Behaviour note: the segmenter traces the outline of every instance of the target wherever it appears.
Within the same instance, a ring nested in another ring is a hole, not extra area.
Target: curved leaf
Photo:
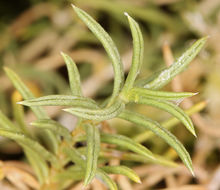
[[[66,54],[62,52],[61,53],[61,54],[67,66],[69,79],[69,83],[71,91],[74,96],[82,96],[82,94],[80,78],[79,72],[75,63],[72,59],[71,57]]]
[[[120,174],[126,176],[132,180],[137,183],[141,183],[141,181],[138,175],[131,169],[125,166],[105,166],[100,169],[104,170],[106,173],[111,174]]]
[[[96,175],[98,179],[101,179],[99,180],[108,186],[110,190],[118,190],[116,183],[101,169],[99,168]]]
[[[192,122],[189,116],[180,108],[176,105],[170,102],[166,101],[160,101],[151,99],[143,98],[139,98],[138,100],[137,98],[137,103],[143,104],[155,107],[166,111],[171,114],[182,122],[191,133],[196,137],[196,135],[194,127]]]
[[[86,170],[84,182],[84,186],[86,186],[91,182],[94,177],[96,173],[97,168],[97,164],[99,155],[100,147],[100,136],[98,127],[91,124],[86,124],[88,125],[85,125],[87,140],[87,155],[86,166]]]
[[[144,156],[148,158],[148,159],[155,160],[154,156],[151,151],[147,149],[147,148],[131,139],[125,136],[113,134],[101,134],[101,142],[112,144],[118,145],[119,146],[130,150],[134,152]]]
[[[174,135],[164,128],[158,123],[149,119],[148,119],[144,116],[130,111],[125,110],[119,116],[119,118],[129,121],[139,126],[141,126],[152,131],[153,132],[158,136],[165,140],[170,146],[174,148],[184,163],[188,168],[193,175],[194,175],[194,173],[192,167],[192,162],[189,154],[186,150],[182,144]]]
[[[195,42],[190,48],[183,53],[181,57],[177,58],[179,59],[169,67],[163,70],[153,77],[150,81],[147,79],[143,79],[137,83],[137,85],[148,89],[152,89],[155,90],[160,89],[168,83],[177,75],[183,71],[195,57],[200,51],[205,44],[207,40],[208,37],[203,37]]]
[[[124,14],[127,16],[130,26],[132,34],[133,42],[133,51],[132,64],[123,88],[123,92],[124,90],[125,92],[129,90],[133,87],[134,82],[136,78],[139,73],[143,60],[144,46],[143,37],[139,27],[138,23],[126,13]]]
[[[196,104],[189,109],[183,111],[188,115],[191,115],[198,112],[202,110],[206,107],[207,103],[206,101],[201,101],[203,102],[200,102]],[[137,135],[132,138],[133,139],[137,142],[141,143],[149,139],[153,138],[155,134],[151,131],[146,131],[142,132],[143,133]],[[161,127],[162,126],[167,129],[169,130],[170,129],[175,126],[179,123],[180,123],[180,121],[174,117],[171,118],[161,123]]]
[[[114,87],[112,96],[109,102],[110,104],[113,103],[113,102],[118,95],[123,84],[124,77],[123,68],[120,57],[119,53],[114,43],[111,38],[103,28],[89,15],[85,12],[79,8],[73,5],[72,6],[76,13],[79,17],[87,26],[100,41],[104,47],[113,64],[114,73],[115,73],[114,83]]]

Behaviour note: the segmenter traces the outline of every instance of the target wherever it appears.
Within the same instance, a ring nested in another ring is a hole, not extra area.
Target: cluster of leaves
[[[16,124],[13,123],[0,111],[0,135],[15,140],[23,149],[27,158],[34,170],[42,186],[42,189],[48,189],[52,188],[63,189],[77,180],[84,180],[84,186],[86,186],[96,177],[106,184],[111,190],[117,190],[117,185],[107,174],[123,174],[139,184],[140,180],[136,173],[126,166],[106,166],[105,164],[109,158],[104,155],[110,151],[114,151],[119,147],[124,159],[135,159],[141,162],[145,161],[167,165],[173,165],[175,164],[153,153],[144,146],[125,136],[117,134],[110,134],[102,132],[102,122],[114,118],[119,118],[133,123],[139,127],[150,130],[158,136],[165,140],[170,146],[174,148],[186,166],[193,175],[192,161],[187,151],[178,139],[159,123],[133,111],[127,109],[126,105],[130,103],[142,104],[155,107],[168,112],[182,122],[195,137],[196,135],[193,125],[188,115],[173,102],[195,95],[195,93],[186,92],[180,93],[158,91],[178,74],[184,70],[191,61],[198,53],[206,42],[206,38],[199,39],[175,62],[169,67],[156,73],[151,77],[146,79],[136,80],[142,64],[143,58],[143,38],[139,26],[134,19],[126,13],[131,30],[133,41],[133,51],[132,64],[126,80],[124,82],[124,74],[120,56],[118,51],[111,38],[97,22],[90,16],[82,10],[74,6],[73,8],[79,17],[100,41],[105,49],[112,63],[114,71],[114,85],[113,92],[110,98],[100,104],[89,98],[84,97],[82,93],[79,73],[75,63],[68,55],[61,53],[67,66],[71,91],[72,95],[52,95],[35,98],[31,92],[16,74],[8,68],[5,68],[6,73],[16,88],[25,100],[14,105]],[[64,126],[54,120],[50,119],[44,111],[41,106],[69,106],[63,110],[72,114],[78,117],[78,122],[72,135]],[[39,132],[42,140],[30,133],[24,121],[24,115],[22,105],[29,106],[38,119],[30,124],[40,129]],[[73,146],[78,142],[85,142],[87,147],[79,148]],[[116,145],[114,149],[102,146],[102,143],[112,144]],[[132,152],[121,151],[121,148]]]

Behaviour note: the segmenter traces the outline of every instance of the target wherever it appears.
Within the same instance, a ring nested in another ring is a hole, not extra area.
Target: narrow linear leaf
[[[196,137],[196,133],[192,122],[189,116],[180,108],[176,105],[170,102],[166,101],[161,101],[150,99],[144,98],[141,98],[137,99],[136,103],[143,104],[155,107],[163,110],[166,111],[181,121],[192,134]]]
[[[189,154],[186,150],[182,144],[174,135],[164,128],[158,123],[155,121],[153,121],[140,114],[135,113],[130,111],[124,110],[119,116],[119,118],[129,121],[139,126],[141,126],[152,131],[153,132],[158,136],[165,140],[170,146],[174,148],[184,163],[193,175],[194,175],[193,169],[192,166],[192,162]]]
[[[26,101],[28,99],[34,98],[34,96],[32,93],[22,81],[18,75],[15,72],[8,68],[4,67],[4,69],[7,75],[15,87]],[[47,130],[41,132],[45,142],[52,151],[53,149],[53,152],[57,152],[58,148],[58,141],[55,135],[51,132]],[[41,107],[31,107],[32,110],[38,119],[48,118],[47,114],[45,112]]]
[[[163,70],[156,75],[149,81],[148,79],[144,79],[140,81],[139,80],[139,84],[136,85],[149,89],[151,89],[155,90],[160,89],[167,84],[177,75],[183,71],[195,57],[200,51],[205,44],[207,40],[208,37],[203,37],[195,42],[190,48],[183,53],[181,57],[177,58],[179,59],[169,67]]]
[[[72,59],[71,57],[66,54],[62,52],[61,53],[61,54],[67,66],[68,73],[69,79],[69,83],[71,91],[74,96],[82,96],[82,94],[80,78],[79,72],[75,63]]]
[[[97,120],[99,121],[111,119],[115,117],[119,114],[120,114],[124,107],[125,106],[123,102],[119,101],[115,101],[110,107],[108,107],[101,109],[87,109],[89,108],[76,107],[64,109],[63,110],[79,117],[86,118],[84,119]]]
[[[99,180],[109,187],[110,190],[118,190],[116,183],[101,169],[99,168],[96,175]]]
[[[147,149],[147,148],[140,144],[125,136],[113,134],[103,134],[105,133],[101,134],[101,142],[112,144],[114,144],[123,148],[128,149],[134,152],[144,156],[148,158],[148,159],[155,160],[154,156],[151,151]]]
[[[122,152],[121,150],[105,148],[102,148],[100,152],[99,157],[109,160],[114,159],[112,158],[117,159],[129,161],[135,162],[146,163],[150,163],[159,164],[164,166],[173,167],[177,167],[178,165],[177,163],[162,156],[155,154],[153,154],[155,159],[154,160],[150,159],[149,159],[145,156],[138,154],[130,152]],[[82,147],[77,149],[81,154],[86,156],[86,147]],[[76,140],[78,141],[76,142],[84,141],[86,140],[86,136],[84,134],[84,137]]]
[[[132,34],[133,42],[133,51],[132,64],[123,88],[123,92],[124,90],[125,92],[129,90],[133,87],[134,82],[136,78],[139,73],[143,60],[144,46],[143,37],[141,31],[137,22],[126,13],[125,14],[128,19]]]
[[[85,125],[87,140],[87,151],[86,170],[84,182],[84,186],[87,186],[92,180],[95,176],[96,175],[97,165],[100,149],[100,136],[98,127],[91,124],[86,124],[88,125]]]
[[[141,181],[138,175],[131,169],[125,166],[105,166],[100,169],[104,170],[106,173],[111,174],[120,174],[126,176],[132,180],[137,183],[141,183]]]
[[[123,64],[122,66],[120,55],[114,43],[111,38],[107,33],[92,17],[82,10],[73,5],[72,6],[76,13],[79,17],[87,26],[100,41],[104,47],[106,51],[112,62],[115,75],[113,93],[109,102],[109,106],[113,102],[118,95],[122,87],[124,78],[123,69]]]
[[[154,137],[155,134],[151,131],[145,131],[133,137],[133,139],[137,142],[141,143]],[[196,104],[189,109],[183,111],[188,115],[191,115],[198,112],[202,110],[206,107],[207,103],[206,101],[201,101],[203,102],[200,102]],[[169,130],[173,128],[172,127],[176,126],[179,122],[180,124],[180,120],[179,120],[174,117],[171,118],[161,123],[161,127],[162,126],[167,129]]]
[[[102,133],[101,136],[101,142],[104,143],[114,144],[122,148],[127,149],[145,157],[148,160],[156,161],[154,156],[152,152],[144,146],[136,142],[130,138],[126,137],[126,136],[114,134],[110,134]],[[84,135],[80,135],[82,136],[77,137],[76,142],[84,141],[86,140],[86,136]]]
[[[47,95],[49,96],[44,96],[42,97],[29,99],[18,103],[27,106],[83,106],[91,108],[97,108],[97,104],[92,99],[78,96],[60,95]]]
[[[114,158],[122,160],[130,161],[134,162],[149,163],[159,164],[164,166],[173,167],[177,167],[178,165],[178,164],[171,160],[169,160],[161,156],[154,154],[154,156],[155,160],[149,159],[148,160],[145,156],[134,153],[128,152],[123,152],[116,150],[110,150],[106,149],[108,150],[102,150],[100,153],[100,157],[104,157],[105,158],[110,159]]]
[[[55,164],[57,161],[56,157],[51,153],[48,151],[36,141],[33,140],[25,136],[24,134],[12,131],[13,130],[0,129],[0,136],[3,136],[11,139],[14,140],[23,146],[24,146],[30,149],[35,151],[39,154],[46,160],[47,160]]]
[[[31,125],[35,126],[35,127],[47,129],[52,131],[60,135],[61,136],[63,136],[66,140],[70,141],[72,138],[69,131],[68,130],[68,129],[63,126],[59,123],[53,120],[49,119],[39,119],[41,120],[37,120],[31,123]]]
[[[161,91],[151,90],[143,88],[134,87],[129,91],[127,96],[132,98],[133,99],[138,99],[138,97],[144,97],[152,99],[161,100],[176,100],[185,98],[193,96],[197,94],[198,93],[184,92],[169,92]]]

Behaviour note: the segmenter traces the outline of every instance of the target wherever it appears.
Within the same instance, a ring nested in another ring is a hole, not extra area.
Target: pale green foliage
[[[150,78],[148,79],[142,79],[142,80],[138,82],[138,86],[142,86],[144,88],[157,90],[160,89],[171,81],[174,77],[180,73],[185,70],[188,65],[200,51],[204,45],[207,40],[208,37],[205,37],[198,40],[181,56],[169,67],[157,73]]]
[[[87,186],[92,180],[96,174],[97,165],[98,161],[98,158],[100,150],[100,136],[98,127],[94,125],[90,124],[86,124],[85,126],[87,143],[87,159],[86,168],[84,185]]]
[[[105,166],[101,168],[106,172],[110,174],[119,174],[124,175],[128,177],[132,180],[137,183],[141,183],[139,176],[132,170],[129,168],[125,166]]]
[[[195,95],[195,93],[179,93],[158,91],[178,74],[184,70],[190,62],[199,52],[205,43],[207,38],[203,38],[197,41],[171,66],[156,74],[148,79],[144,79],[138,82],[136,80],[143,61],[144,44],[142,34],[138,24],[126,13],[131,30],[133,41],[133,55],[131,68],[124,85],[124,74],[120,56],[116,47],[110,36],[104,30],[94,19],[82,10],[73,6],[74,11],[100,41],[105,49],[112,63],[115,75],[113,92],[105,107],[101,104],[97,104],[94,100],[84,97],[82,93],[79,73],[76,65],[68,55],[61,53],[67,66],[71,91],[72,95],[51,95],[38,98],[35,98],[30,91],[16,74],[12,70],[5,68],[6,73],[14,85],[25,100],[18,104],[29,106],[36,115],[38,119],[30,124],[40,129],[48,148],[46,148],[37,141],[35,136],[30,135],[28,129],[23,122],[22,109],[16,109],[17,115],[18,127],[7,118],[4,114],[0,112],[0,135],[14,140],[23,147],[25,153],[30,163],[35,171],[40,182],[43,185],[50,183],[50,180],[60,185],[58,189],[62,189],[68,184],[78,180],[84,180],[84,185],[87,185],[96,177],[106,184],[112,190],[117,190],[117,185],[107,174],[121,174],[128,177],[135,182],[140,183],[140,179],[135,172],[125,166],[104,166],[101,162],[101,157],[108,161],[112,157],[104,156],[113,149],[107,148],[102,148],[101,143],[113,144],[116,145],[114,151],[122,152],[124,160],[155,163],[172,166],[176,165],[172,162],[154,154],[144,146],[132,139],[122,135],[116,134],[108,134],[101,132],[102,121],[114,118],[119,118],[133,123],[139,127],[149,130],[161,138],[174,148],[186,166],[193,175],[192,161],[187,151],[178,139],[165,128],[155,121],[133,111],[127,110],[127,104],[132,103],[143,104],[155,107],[165,111],[171,114],[177,119],[182,122],[191,133],[196,136],[193,125],[188,115],[180,108],[172,102],[181,100],[188,97]],[[78,117],[79,121],[76,128],[84,132],[77,136],[72,136],[67,129],[57,122],[49,118],[40,106],[68,106],[63,110]],[[86,150],[73,147],[77,141],[86,141]],[[68,166],[72,161],[75,165]],[[54,169],[52,173],[48,171]]]
[[[64,59],[68,70],[69,80],[70,88],[73,95],[78,96],[82,96],[81,84],[80,80],[80,76],[76,65],[74,61],[69,56],[62,52],[61,53],[61,54],[63,58]]]

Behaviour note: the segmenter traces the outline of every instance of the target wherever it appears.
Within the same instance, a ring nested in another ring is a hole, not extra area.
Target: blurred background
[[[69,1],[55,0],[12,0],[8,1],[0,1],[0,109],[12,119],[12,111],[13,103],[16,99],[14,88],[3,72],[3,67],[8,66],[18,73],[21,77],[38,96],[52,94],[69,94],[67,71],[60,53],[62,51],[70,55],[77,64],[81,75],[84,95],[101,101],[110,95],[113,87],[113,71],[105,52],[100,43],[77,17],[70,5],[73,3],[93,16],[105,29],[113,39],[122,57],[125,71],[127,72],[131,63],[132,49],[132,40],[128,22],[123,12],[128,12],[140,25],[144,38],[145,45],[144,56],[144,63],[140,74],[140,78],[148,76],[169,65],[185,51],[196,39],[206,36],[210,37],[206,45],[200,53],[192,62],[186,71],[177,77],[163,89],[169,91],[179,91],[200,92],[195,97],[183,101],[179,104],[183,109],[188,110],[192,116],[198,136],[197,140],[185,130],[181,124],[175,123],[169,129],[180,139],[192,156],[196,176],[194,179],[184,167],[170,168],[164,166],[135,163],[131,162],[127,163],[141,176],[142,184],[133,184],[123,178],[118,179],[121,189],[127,190],[131,189],[138,190],[157,189],[178,190],[220,190],[220,184],[220,45],[220,0],[214,0],[75,0]],[[138,130],[133,126],[118,120],[112,120],[108,123],[119,133],[128,135],[137,141],[150,146],[152,151],[173,160],[180,161],[174,151],[158,138],[150,138],[145,132]],[[23,160],[23,152],[14,142],[1,138],[0,143],[0,160],[10,163]],[[162,123],[167,121],[170,117],[167,113],[148,107],[139,106],[134,108],[145,115]],[[49,115],[58,120],[71,130],[74,126],[75,118],[61,112],[59,108],[47,108]],[[13,183],[3,180],[0,184],[1,189],[15,189]],[[33,120],[32,114],[27,110],[26,121],[29,122]]]

